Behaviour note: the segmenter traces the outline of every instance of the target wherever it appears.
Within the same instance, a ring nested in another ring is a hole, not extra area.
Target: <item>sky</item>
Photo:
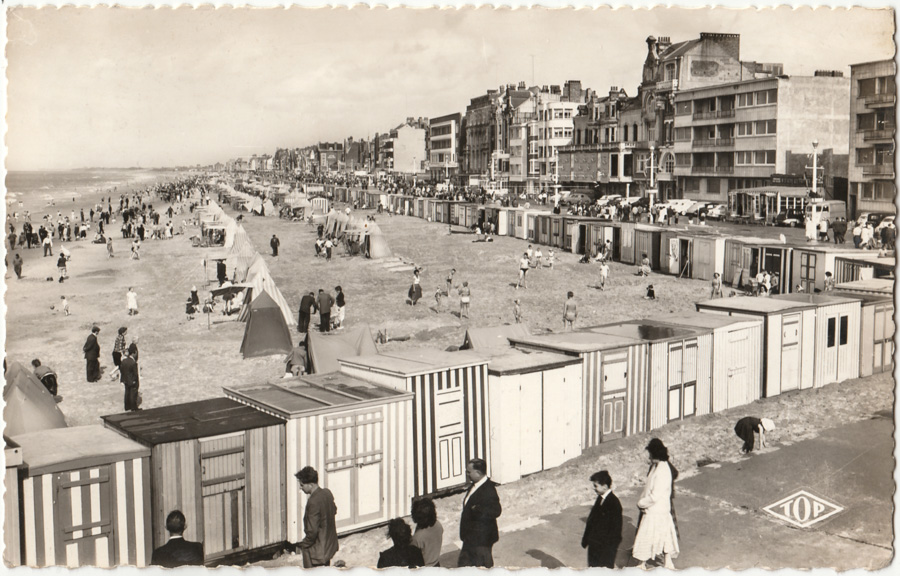
[[[894,14],[891,10],[827,8],[742,10],[693,8],[651,9],[457,9],[165,8],[43,8],[15,6],[7,8],[7,170],[30,170],[207,164],[348,137],[365,138],[390,130],[409,117],[436,117],[464,111],[470,99],[505,84],[560,85],[571,79],[602,94],[617,85],[633,96],[640,81],[647,36],[669,36],[673,42],[694,39],[702,32],[740,33],[742,61],[782,62],[788,75],[811,75],[818,69],[849,71],[849,64],[894,57]]]

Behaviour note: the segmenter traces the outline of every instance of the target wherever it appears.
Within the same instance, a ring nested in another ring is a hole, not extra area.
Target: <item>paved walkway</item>
[[[889,564],[892,555],[893,521],[893,416],[887,413],[842,428],[825,430],[818,438],[793,444],[783,442],[734,463],[706,465],[698,475],[676,482],[676,508],[680,533],[681,556],[674,562],[678,568],[701,567],[709,569],[788,568],[879,569]],[[494,550],[495,564],[508,567],[586,568],[586,555],[579,543],[590,506],[577,506],[537,520],[531,525],[505,530]],[[807,528],[799,528],[771,516],[762,509],[802,489],[841,507],[845,510]],[[629,554],[635,531],[637,493],[619,494],[625,514],[622,546],[616,562],[619,567],[635,565]],[[447,568],[456,565],[457,552],[447,545],[440,563]],[[583,486],[571,486],[571,490],[588,490]]]

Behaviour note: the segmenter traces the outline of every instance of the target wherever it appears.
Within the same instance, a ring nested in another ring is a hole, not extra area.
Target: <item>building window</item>
[[[675,162],[676,166],[681,167],[691,167],[691,153],[676,153],[675,156]]]
[[[873,165],[875,162],[875,156],[873,148],[857,148],[856,153],[856,165]]]
[[[707,179],[707,188],[706,192],[709,194],[716,194],[716,195],[720,193],[720,179],[716,178]]]
[[[755,134],[760,135],[771,135],[776,133],[776,120],[764,120],[755,122]]]
[[[637,124],[633,124],[632,126],[632,130],[633,134],[632,135],[635,142],[638,140],[638,128]]]
[[[675,115],[688,115],[692,114],[692,101],[687,101],[685,102],[676,102],[675,107]]]
[[[691,127],[680,127],[675,129],[675,141],[691,141]]]
[[[809,292],[811,293],[815,285],[816,254],[801,254],[800,277],[800,283],[804,292]]]
[[[858,80],[859,96],[862,97],[871,96],[876,94],[876,78],[870,78],[868,79],[864,79]]]
[[[880,166],[887,165],[893,166],[894,162],[894,153],[892,145],[891,146],[881,147],[875,147],[875,164]]]
[[[737,95],[737,107],[748,107],[753,105],[753,93],[743,93]]]
[[[753,152],[749,151],[740,151],[735,153],[735,165],[752,165],[753,161],[752,160]]]
[[[764,150],[762,151],[754,151],[754,164],[759,165],[775,165],[775,150]]]
[[[627,142],[628,140],[629,131],[629,127],[627,124],[623,126],[624,131],[623,133],[624,141]]]
[[[756,92],[756,105],[759,106],[777,103],[777,89],[769,89],[771,90],[760,91]]]

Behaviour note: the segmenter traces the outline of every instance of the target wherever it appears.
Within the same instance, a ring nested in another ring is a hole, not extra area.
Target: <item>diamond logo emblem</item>
[[[764,511],[778,519],[802,528],[808,528],[843,511],[843,507],[832,503],[805,490],[801,490],[764,508]]]

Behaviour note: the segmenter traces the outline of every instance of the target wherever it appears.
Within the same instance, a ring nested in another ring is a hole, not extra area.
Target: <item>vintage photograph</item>
[[[177,567],[348,568],[783,569],[882,570],[894,561],[894,332],[897,100],[894,8],[500,7],[222,7],[56,6],[4,3],[6,43],[4,221],[4,567]]]

